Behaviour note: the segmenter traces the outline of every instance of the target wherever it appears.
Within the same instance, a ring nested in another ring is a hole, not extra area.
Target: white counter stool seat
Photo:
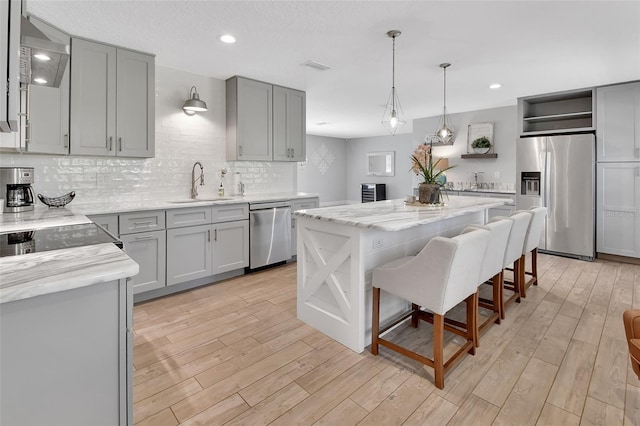
[[[482,263],[479,281],[479,286],[483,284],[491,284],[493,291],[492,300],[479,297],[479,306],[492,311],[492,314],[477,326],[478,333],[484,332],[491,323],[500,323],[502,317],[501,308],[501,304],[503,289],[503,276],[504,258],[509,238],[513,224],[513,220],[507,218],[503,219],[491,220],[486,226],[474,225],[465,228],[464,233],[476,229],[485,229],[489,231],[491,235]],[[476,338],[477,345],[479,346],[479,338]]]
[[[532,218],[528,229],[522,255],[522,267],[520,272],[521,276],[520,279],[521,287],[520,292],[522,297],[526,297],[526,290],[532,285],[538,285],[537,262],[537,253],[541,235],[544,228],[544,221],[547,211],[547,207],[533,207],[525,212],[532,213]],[[526,271],[525,265],[525,261],[527,253],[531,253],[531,271]],[[526,279],[527,274],[530,278]]]
[[[522,252],[527,232],[532,216],[530,212],[517,212],[507,218],[503,217],[495,217],[494,220],[509,219],[513,222],[508,241],[503,264],[504,269],[508,269],[513,265],[513,281],[509,282],[503,278],[504,286],[502,287],[514,291],[513,295],[506,300],[502,297],[500,310],[502,320],[505,316],[505,307],[514,302],[520,302],[521,292],[520,294],[521,271],[524,266],[522,260]]]
[[[477,312],[477,287],[484,253],[490,238],[490,231],[479,229],[452,238],[434,237],[417,255],[398,259],[373,270],[372,338],[371,351],[373,355],[378,355],[378,345],[382,345],[399,353],[434,368],[435,384],[441,390],[444,386],[444,374],[466,353],[475,354],[475,332]],[[417,327],[420,319],[433,324],[433,360],[380,337],[382,333],[410,317],[412,327]],[[406,300],[412,303],[412,309],[390,324],[381,329],[379,322],[381,289]],[[467,328],[464,332],[444,324],[444,314],[463,301],[466,302]],[[465,344],[445,362],[443,350],[445,329],[466,338]],[[431,312],[422,311],[422,307]]]

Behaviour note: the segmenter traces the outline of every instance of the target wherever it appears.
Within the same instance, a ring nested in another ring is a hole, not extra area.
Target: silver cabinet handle
[[[207,230],[207,238],[208,242],[211,242],[211,234],[210,230]]]
[[[640,176],[640,167],[635,167],[635,176],[638,177]]]
[[[138,240],[145,240],[150,239],[154,237],[153,235],[145,235],[141,236],[136,236],[135,239]]]
[[[243,154],[243,147],[240,145],[238,148],[238,155],[240,158]]]
[[[291,148],[291,158],[294,158],[295,149],[293,148]]]
[[[119,137],[118,140],[118,151],[122,152],[122,137]]]
[[[151,220],[147,221],[133,222],[134,226],[145,225],[153,224],[155,222]]]
[[[108,151],[112,151],[113,140],[113,136],[110,136],[108,140]]]
[[[640,158],[640,148],[635,148],[635,152],[634,156],[637,158]]]
[[[217,241],[217,229],[215,229],[214,232],[214,241]]]
[[[64,148],[69,148],[69,134],[65,134],[63,135],[64,143]]]

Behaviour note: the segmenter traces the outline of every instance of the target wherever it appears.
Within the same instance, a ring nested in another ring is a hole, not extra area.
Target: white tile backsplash
[[[198,192],[203,196],[217,196],[220,180],[220,173],[223,168],[229,170],[225,179],[225,194],[231,194],[232,173],[240,172],[247,194],[256,194],[274,192],[292,192],[297,190],[296,163],[226,161],[225,81],[162,67],[156,67],[156,141],[155,158],[143,159],[98,157],[56,156],[4,153],[0,153],[0,166],[7,167],[18,166],[35,167],[35,192],[50,196],[58,196],[72,191],[76,192],[75,203],[97,203],[107,201],[113,203],[142,200],[188,198],[190,194],[192,165],[198,160],[204,165],[205,187],[198,186]],[[192,85],[197,85],[201,98],[207,103],[208,111],[190,117],[182,112],[181,107]]]

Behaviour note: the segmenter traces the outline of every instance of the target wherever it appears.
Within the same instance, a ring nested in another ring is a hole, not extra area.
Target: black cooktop
[[[113,243],[122,249],[123,243],[93,222],[88,224],[72,225],[0,234],[0,257],[12,256],[38,252],[43,252],[61,249],[79,247],[107,243]]]

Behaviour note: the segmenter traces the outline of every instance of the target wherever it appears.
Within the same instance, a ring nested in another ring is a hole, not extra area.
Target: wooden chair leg
[[[504,270],[502,270],[499,274],[500,290],[499,294],[500,298],[499,300],[500,316],[501,319],[505,319],[505,315],[504,294],[504,285],[503,287],[504,279]]]
[[[536,247],[532,252],[532,269],[533,285],[538,285],[538,283],[537,276],[538,278],[537,269],[537,256],[538,250]]]
[[[516,302],[520,303],[520,297],[527,297],[527,295],[524,283],[524,256],[520,256],[520,259],[516,260],[513,267],[513,272],[514,290],[518,292],[518,297],[516,300]]]
[[[435,384],[438,389],[443,389],[444,385],[444,363],[443,359],[444,355],[443,351],[444,339],[444,316],[434,313],[433,318],[433,347]]]
[[[411,327],[416,328],[418,327],[419,319],[419,314],[420,306],[412,303],[411,325]]]
[[[502,274],[501,272],[497,274],[492,278],[493,296],[493,312],[499,314],[495,322],[496,324],[500,324],[502,316],[501,311],[501,298],[502,298],[501,294],[503,290],[502,279]]]
[[[522,298],[526,298],[526,280],[525,269],[526,259],[525,255],[522,255],[518,261],[520,265],[519,268],[519,279],[518,277],[519,284],[519,289],[520,295]]]
[[[379,322],[380,300],[380,288],[373,287],[372,320],[372,330],[371,334],[372,338],[371,349],[371,353],[374,355],[378,355]]]
[[[466,300],[467,328],[467,340],[474,342],[469,351],[470,354],[475,355],[475,348],[479,346],[479,340],[478,335],[479,335],[477,315],[478,317],[478,293],[476,292],[468,297]]]

